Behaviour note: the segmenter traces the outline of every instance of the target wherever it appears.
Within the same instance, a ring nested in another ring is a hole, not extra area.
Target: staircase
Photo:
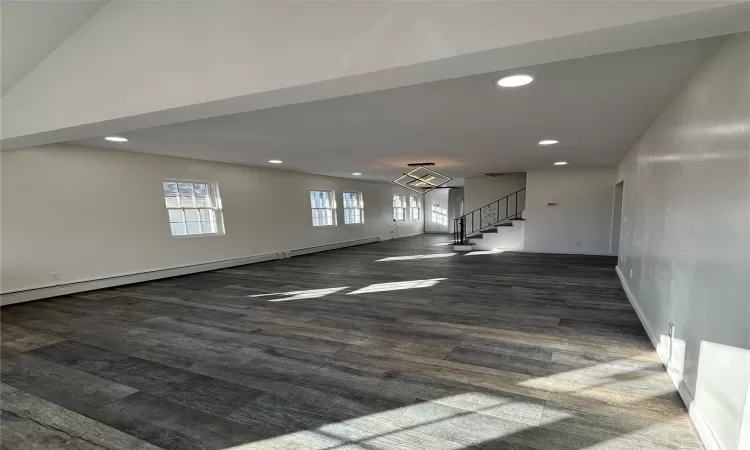
[[[454,231],[453,242],[455,251],[492,250],[497,248],[506,249],[521,249],[523,244],[523,211],[525,204],[525,188],[492,202],[462,216],[454,220]]]

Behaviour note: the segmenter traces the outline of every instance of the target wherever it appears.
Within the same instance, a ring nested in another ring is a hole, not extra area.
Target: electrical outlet
[[[629,278],[632,279],[633,277],[633,271],[632,267],[629,271]]]
[[[580,246],[582,242],[581,240],[575,240],[575,244],[576,246]]]
[[[60,274],[56,272],[52,272],[51,275],[52,280],[57,281],[61,280],[60,279]]]

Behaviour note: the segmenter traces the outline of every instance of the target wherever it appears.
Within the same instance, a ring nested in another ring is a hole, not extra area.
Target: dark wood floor
[[[434,234],[11,306],[2,309],[2,449],[254,449],[258,448],[353,449],[581,449],[585,448],[680,449],[701,448],[684,409],[619,284],[614,271],[615,258],[514,253],[453,254],[446,237]]]

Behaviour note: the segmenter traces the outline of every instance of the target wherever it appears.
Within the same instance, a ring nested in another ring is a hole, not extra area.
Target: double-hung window
[[[312,216],[312,222],[313,226],[336,226],[336,208],[335,195],[333,191],[310,191],[310,197]]]
[[[432,222],[442,225],[448,225],[448,220],[447,209],[443,208],[437,204],[432,205]]]
[[[413,195],[409,197],[409,201],[410,219],[417,220],[421,218],[421,204],[420,200],[417,196]]]
[[[403,195],[393,195],[393,214],[394,220],[401,221],[406,220],[406,210],[407,206],[406,201],[406,197]]]
[[[220,196],[216,185],[208,182],[202,182],[175,180],[163,181],[163,191],[165,203],[167,209],[172,236],[203,235],[209,235],[224,234],[224,229]]]
[[[364,223],[364,209],[362,197],[362,192],[343,192],[344,216],[344,224],[360,224]]]

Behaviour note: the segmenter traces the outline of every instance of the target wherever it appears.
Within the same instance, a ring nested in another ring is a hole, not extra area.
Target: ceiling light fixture
[[[277,160],[273,159],[275,160],[270,160],[267,162],[274,164],[281,164],[282,162],[281,160]]]
[[[563,166],[561,165],[565,165],[569,164],[565,161],[557,161],[559,162],[555,162],[554,165]]]
[[[358,172],[353,172],[352,175],[355,176],[361,176],[362,174]]]
[[[408,165],[416,168],[407,173],[393,181],[394,183],[418,193],[422,195],[443,185],[453,179],[429,168],[425,166],[434,166],[434,163],[414,163]]]
[[[519,75],[514,75],[503,77],[495,81],[497,86],[506,88],[511,87],[518,87],[530,84],[534,80],[530,75],[522,74],[517,74]]]
[[[539,146],[540,145],[544,146],[557,144],[560,142],[556,140],[543,140],[539,142]]]
[[[114,142],[126,142],[129,140],[127,139],[122,137],[116,136],[109,136],[104,138],[106,140]]]

